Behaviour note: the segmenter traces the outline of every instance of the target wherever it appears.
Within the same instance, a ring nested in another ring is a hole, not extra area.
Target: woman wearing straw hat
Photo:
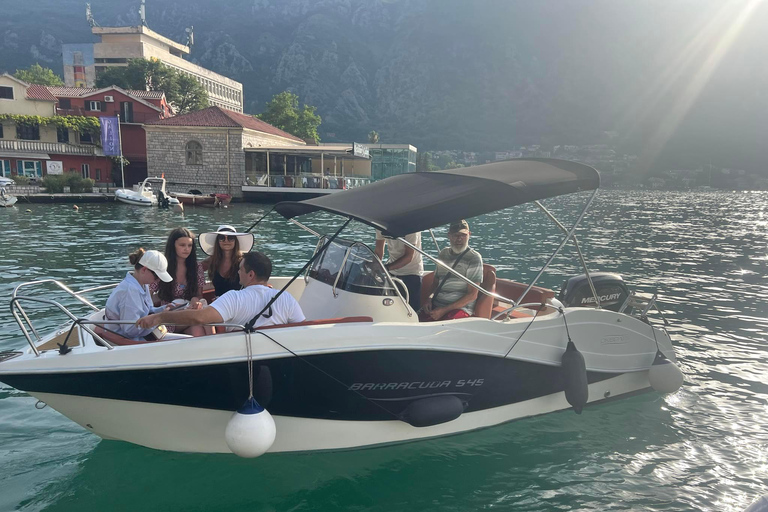
[[[242,254],[250,251],[254,244],[253,233],[238,233],[232,225],[220,225],[216,232],[209,232],[201,234],[198,239],[201,249],[210,256],[203,262],[203,266],[208,272],[208,276],[214,287],[216,297],[220,296],[230,290],[238,290],[242,287],[239,282],[238,271]]]

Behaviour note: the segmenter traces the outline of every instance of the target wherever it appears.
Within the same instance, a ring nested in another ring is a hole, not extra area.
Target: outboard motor
[[[617,312],[629,295],[629,291],[623,279],[619,274],[604,272],[595,272],[590,275],[602,308]],[[586,275],[580,275],[571,278],[564,283],[557,298],[567,307],[596,307],[596,302],[588,281]]]
[[[161,190],[160,189],[157,193],[158,201],[158,207],[164,209],[168,209],[169,207],[169,199],[167,195]]]

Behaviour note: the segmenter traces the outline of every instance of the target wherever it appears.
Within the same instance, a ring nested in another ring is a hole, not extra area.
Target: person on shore
[[[195,235],[188,228],[181,227],[173,229],[168,236],[165,248],[165,257],[168,263],[168,272],[174,278],[170,283],[156,282],[150,286],[155,305],[165,305],[180,299],[193,305],[201,300],[205,283],[205,273],[201,264],[197,260],[194,239]],[[201,335],[205,333],[198,327],[192,326],[168,326],[169,332],[176,332],[194,335]]]
[[[243,290],[231,290],[222,295],[213,303],[200,309],[191,309],[179,311],[166,311],[146,316],[138,320],[136,326],[145,329],[167,323],[180,323],[194,325],[218,323],[245,325],[260,312],[280,291],[269,287],[268,283],[272,270],[271,260],[263,253],[255,251],[244,254],[239,266],[238,275]],[[284,291],[261,317],[254,323],[254,327],[278,324],[294,323],[304,321],[305,317],[298,303],[290,293]]]
[[[148,287],[159,279],[167,284],[173,280],[171,276],[167,271],[167,261],[163,254],[155,250],[146,251],[142,248],[129,255],[129,261],[134,267],[134,272],[128,272],[124,278],[111,293],[106,303],[105,316],[106,320],[135,321],[147,315],[160,311],[164,307],[155,307]],[[105,324],[107,329],[126,338],[138,341],[146,339],[152,332],[152,328],[141,328],[131,324]]]
[[[216,297],[220,297],[228,291],[241,289],[238,275],[239,265],[244,253],[250,252],[254,243],[254,236],[250,233],[237,233],[234,227],[230,225],[220,225],[216,232],[202,233],[199,238],[200,247],[209,257],[203,261],[203,268],[207,270],[208,276],[214,287]]]
[[[383,261],[385,245],[390,256],[385,267],[391,275],[400,279],[405,285],[408,291],[410,305],[414,311],[419,311],[420,307],[421,283],[421,274],[423,270],[422,254],[397,239],[385,238],[378,229],[376,233],[375,255]],[[421,249],[421,232],[406,235],[402,238],[417,248]]]
[[[422,314],[419,318],[423,321],[448,320],[473,316],[478,290],[449,272],[443,266],[438,266],[430,290],[431,297],[422,306]],[[448,235],[450,246],[439,252],[438,259],[472,282],[481,284],[483,275],[483,263],[481,255],[469,247],[470,229],[465,219],[450,224]]]

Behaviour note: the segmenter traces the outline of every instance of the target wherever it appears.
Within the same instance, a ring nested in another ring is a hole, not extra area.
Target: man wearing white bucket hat
[[[210,256],[202,262],[203,268],[207,270],[208,276],[214,287],[216,297],[220,296],[230,290],[239,290],[241,286],[239,282],[238,273],[239,266],[243,253],[248,253],[254,245],[254,236],[250,233],[238,233],[232,225],[220,225],[216,232],[202,233],[198,238],[201,249]]]

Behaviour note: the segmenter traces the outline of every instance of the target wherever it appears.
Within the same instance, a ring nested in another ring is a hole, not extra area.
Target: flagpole
[[[121,172],[122,184],[122,188],[125,189],[124,168],[124,161],[122,151],[122,141],[121,137],[120,118],[120,114],[117,114],[118,128],[119,141],[120,159]]]

